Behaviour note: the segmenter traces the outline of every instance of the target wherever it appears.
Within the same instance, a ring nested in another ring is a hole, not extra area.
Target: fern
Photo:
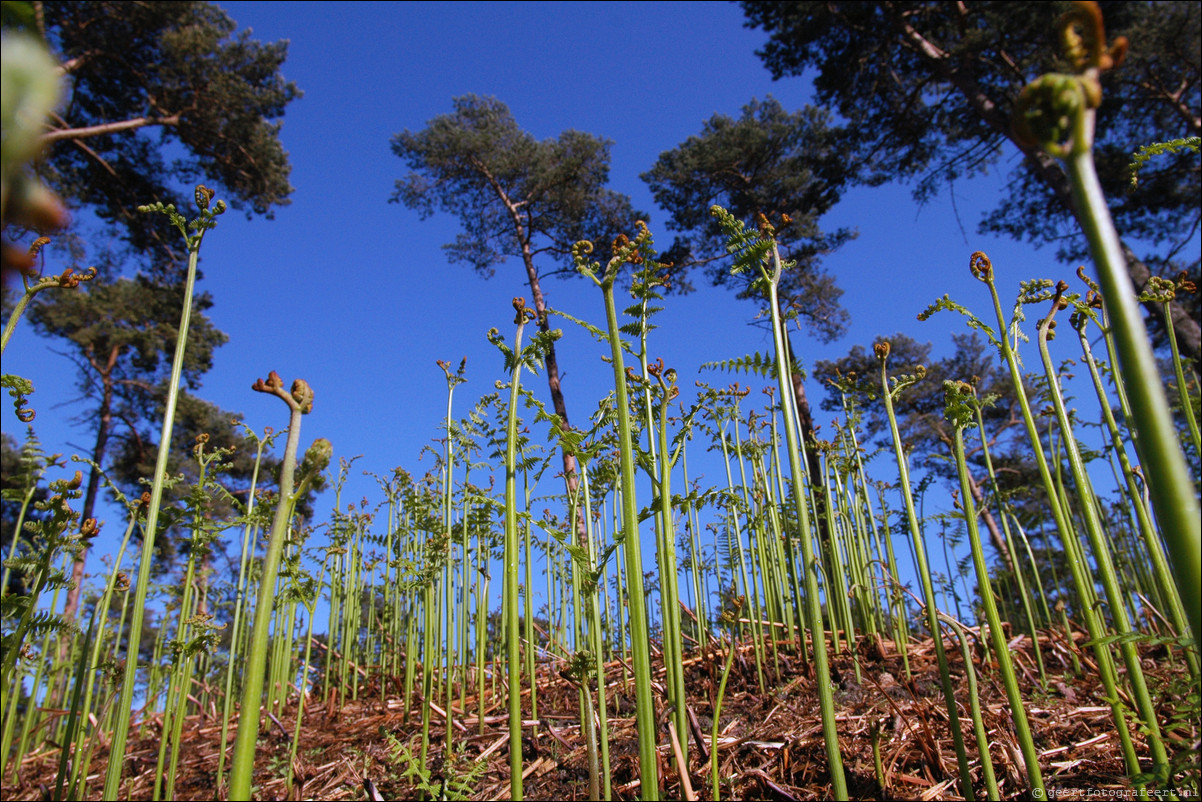
[[[470,760],[461,753],[451,755],[445,758],[437,776],[418,758],[410,744],[403,743],[391,733],[382,732],[391,758],[403,767],[400,773],[392,775],[399,780],[407,781],[424,798],[451,802],[471,799],[475,789],[487,771],[487,762],[483,760]]]
[[[757,352],[734,359],[704,363],[699,367],[703,370],[720,370],[724,372],[745,373],[753,374],[761,378],[769,378],[775,376],[775,357],[769,354]]]
[[[34,552],[10,560],[10,566],[22,568],[31,579],[31,591],[22,605],[6,605],[4,612],[13,611],[14,618],[4,617],[5,631],[2,637],[2,683],[9,688],[18,658],[27,642],[36,635],[61,630],[66,622],[51,612],[37,610],[39,597],[48,589],[60,589],[69,585],[69,577],[55,565],[64,553],[75,554],[82,548],[82,538],[95,536],[98,530],[95,520],[90,519],[77,529],[78,514],[68,503],[81,497],[82,472],[77,471],[72,479],[51,481],[50,489],[55,495],[33,506],[49,515],[40,520],[26,523],[26,527],[33,536]]]
[[[1130,179],[1130,190],[1134,191],[1138,186],[1138,175],[1143,166],[1154,157],[1167,153],[1174,153],[1188,148],[1195,153],[1199,152],[1200,145],[1202,138],[1195,136],[1141,146],[1139,150],[1132,155],[1132,160],[1128,167]]]

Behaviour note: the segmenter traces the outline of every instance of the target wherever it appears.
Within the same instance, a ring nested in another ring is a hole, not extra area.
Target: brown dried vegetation
[[[862,638],[854,658],[846,651],[832,656],[840,736],[851,797],[865,799],[956,799],[957,771],[930,640],[910,644],[911,680],[905,680],[903,663],[892,642]],[[723,798],[801,800],[829,798],[830,780],[810,667],[787,642],[779,642],[765,659],[766,691],[759,691],[751,643],[739,647],[724,703],[718,747]],[[1092,673],[1084,633],[1071,645],[1058,633],[1041,634],[1041,646],[1049,663],[1049,691],[1040,691],[1028,637],[1011,639],[1047,784],[1059,799],[1082,799],[1101,790],[1130,791],[1110,712]],[[292,799],[370,799],[365,780],[388,800],[422,798],[388,748],[387,732],[403,743],[419,739],[418,698],[407,717],[399,680],[373,678],[361,687],[358,700],[338,706],[311,695],[293,776]],[[587,799],[587,763],[575,687],[551,665],[543,664],[538,677],[540,720],[528,726],[524,744],[526,796],[531,799]],[[467,761],[483,758],[488,764],[470,798],[482,800],[508,799],[508,731],[501,686],[494,697],[486,697],[481,726],[474,697],[468,697],[467,711],[452,710],[456,746]],[[1001,793],[1010,800],[1025,797],[1027,787],[1004,693],[978,640],[975,655],[982,708]],[[607,664],[612,780],[615,799],[640,798],[633,688],[626,685],[621,661]],[[686,658],[690,716],[690,782],[699,799],[709,799],[709,720],[723,660],[720,654],[711,652]],[[1184,668],[1163,645],[1142,648],[1145,672],[1159,692],[1158,702],[1171,749],[1197,783],[1199,722],[1172,730],[1167,724],[1185,705],[1172,689],[1189,685]],[[196,714],[185,722],[178,799],[214,799],[220,721]],[[270,719],[260,738],[255,776],[257,799],[283,799],[289,742],[295,704]],[[150,799],[159,739],[154,718],[139,729],[129,751],[123,798]],[[29,755],[19,768],[19,783],[2,786],[5,800],[41,800],[53,786],[59,751],[50,743]],[[666,798],[686,798],[677,770],[661,700],[660,774]],[[953,661],[967,743],[973,744],[963,666]],[[98,799],[106,754],[103,747],[92,767],[87,799]],[[430,771],[435,784],[445,767],[439,741],[431,743]],[[1073,676],[1070,648],[1081,662],[1084,676]],[[975,779],[981,779],[976,755],[969,746]],[[658,682],[663,678],[662,656],[656,651]],[[874,764],[874,739],[880,754],[880,776]],[[1144,757],[1142,735],[1131,732]],[[861,682],[855,680],[855,661],[859,661]]]

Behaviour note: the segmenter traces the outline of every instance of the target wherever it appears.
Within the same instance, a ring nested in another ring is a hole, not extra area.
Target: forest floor
[[[419,700],[406,718],[399,680],[363,680],[357,700],[338,705],[308,701],[296,761],[287,766],[296,706],[263,718],[255,773],[256,799],[371,800],[371,785],[383,800],[422,799],[420,772],[443,798],[509,799],[508,723],[503,692],[487,703],[480,722],[473,695],[467,698],[466,712],[452,707],[453,761],[445,762],[441,746],[447,725],[440,704],[431,715],[431,745],[427,761],[421,763]],[[862,638],[855,653],[831,654],[839,735],[848,791],[852,799],[960,799],[957,764],[931,640],[909,643],[910,680],[892,641]],[[721,711],[717,756],[723,799],[802,800],[830,798],[831,781],[812,669],[782,642],[762,657],[762,673],[749,643],[738,649]],[[1039,636],[1048,676],[1047,691],[1040,689],[1031,638],[1019,637],[1010,641],[1049,799],[1137,798],[1125,773],[1116,729],[1082,633],[1071,647],[1059,632]],[[589,799],[588,760],[580,726],[578,691],[557,666],[540,666],[537,686],[538,722],[526,721],[523,751],[525,798],[540,800]],[[685,659],[691,725],[687,734],[688,786],[682,780],[659,693],[661,798],[712,799],[709,757],[711,714],[724,656],[711,652]],[[1199,777],[1198,698],[1180,658],[1174,660],[1163,645],[1142,645],[1141,652],[1149,685],[1158,704],[1180,798],[1197,798]],[[979,700],[999,789],[1005,799],[1031,798],[1004,688],[995,667],[981,668],[984,652],[976,645]],[[633,686],[627,687],[621,662],[607,664],[612,798],[640,799]],[[223,799],[216,786],[221,721],[200,714],[185,721],[175,799]],[[151,800],[160,741],[154,718],[132,733],[121,798]],[[47,743],[22,761],[16,783],[3,783],[4,800],[51,800],[58,763],[58,749]],[[957,646],[947,641],[976,795],[986,796],[971,720],[969,687]],[[86,799],[100,799],[107,746],[101,745],[90,767]],[[1144,735],[1132,725],[1131,735],[1146,771],[1151,767]],[[656,651],[656,683],[663,683],[663,660]],[[1073,653],[1083,667],[1080,675],[1073,674]],[[456,782],[471,790],[457,798]],[[523,710],[529,715],[528,689],[523,695]]]

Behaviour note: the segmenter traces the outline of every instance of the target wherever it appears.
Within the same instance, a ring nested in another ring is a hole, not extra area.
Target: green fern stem
[[[294,484],[300,438],[301,418],[309,409],[291,395],[286,395],[273,372],[276,383],[268,383],[267,387],[276,386],[274,394],[286,401],[290,409],[290,419],[278,486],[279,498],[268,540],[255,608],[242,690],[239,725],[235,741],[230,783],[230,799],[250,799],[256,746],[258,739],[261,707],[277,579],[286,536],[294,504]]]
[[[1105,299],[1119,358],[1120,373],[1131,405],[1138,450],[1148,482],[1153,506],[1167,545],[1174,574],[1183,599],[1202,586],[1202,519],[1197,495],[1182,452],[1147,331],[1139,311],[1126,268],[1125,258],[1095,168],[1092,153],[1095,111],[1081,110],[1072,149],[1065,157],[1077,217],[1089,244]],[[1187,610],[1193,635],[1202,631],[1202,605],[1190,605]]]
[[[953,453],[961,490],[961,500],[978,586],[978,590],[1009,705],[1016,738],[1023,756],[1030,791],[1035,799],[1045,799],[1046,793],[1038,761],[1039,755],[1035,747],[1024,703],[998,611],[979,532],[964,449],[963,430],[972,421],[972,413],[965,409],[972,394],[960,395],[960,388],[949,381],[947,388],[949,415],[953,424]],[[982,762],[990,760],[987,751],[981,754]],[[953,411],[954,406],[959,406],[959,411]],[[970,663],[966,670],[972,671]]]
[[[1072,431],[1070,418],[1061,393],[1048,346],[1056,312],[1062,302],[1058,294],[1047,317],[1039,322],[1038,346],[1049,384],[1048,389],[1061,431],[1073,478],[1079,496],[1087,500],[1080,506],[1098,574],[1106,596],[1114,629],[1119,637],[1119,648],[1124,660],[1138,715],[1142,718],[1157,775],[1168,772],[1168,758],[1161,738],[1156,710],[1149,693],[1135,642],[1123,595],[1114,566],[1110,548],[1094,505],[1087,501],[1093,497],[1092,487]]]
[[[211,192],[199,186],[195,195],[202,214],[190,227],[195,233],[190,235],[188,225],[172,206],[143,207],[140,211],[158,211],[166,214],[184,237],[188,247],[188,261],[181,314],[164,411],[135,593],[134,610],[127,641],[130,645],[127,651],[120,698],[116,710],[116,727],[112,737],[103,793],[104,799],[117,799],[133,711],[133,703],[138,671],[138,654],[149,587],[165,477],[169,460],[174,422],[193,306],[193,301],[200,249],[205,233],[215,225],[215,216],[225,212],[225,204],[220,202],[210,209]]]
[[[834,799],[849,798],[839,743],[825,634],[819,598],[818,566],[813,547],[813,532],[805,500],[807,496],[804,486],[797,418],[794,402],[777,292],[782,266],[778,248],[773,241],[771,250],[772,268],[770,275],[762,264],[760,270],[767,279],[768,304],[772,317],[772,327],[776,352],[776,377],[782,412],[789,460],[795,510],[800,530],[799,544],[801,549],[807,623],[810,631],[823,730]]]
[[[518,563],[520,554],[517,500],[518,441],[518,403],[520,392],[522,338],[527,319],[524,308],[519,305],[517,320],[507,416],[505,470],[504,598],[506,611],[505,630],[506,662],[508,681],[508,719],[509,739],[510,795],[513,800],[523,800],[522,718],[521,713],[521,674],[518,583],[519,579]]]

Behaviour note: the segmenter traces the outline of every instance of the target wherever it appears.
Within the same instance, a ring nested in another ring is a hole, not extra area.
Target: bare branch
[[[69,129],[53,129],[42,136],[41,140],[43,144],[47,144],[66,139],[77,140],[110,133],[117,133],[149,126],[174,126],[179,124],[181,116],[177,114],[164,117],[157,117],[151,118],[143,117],[79,128]]]

